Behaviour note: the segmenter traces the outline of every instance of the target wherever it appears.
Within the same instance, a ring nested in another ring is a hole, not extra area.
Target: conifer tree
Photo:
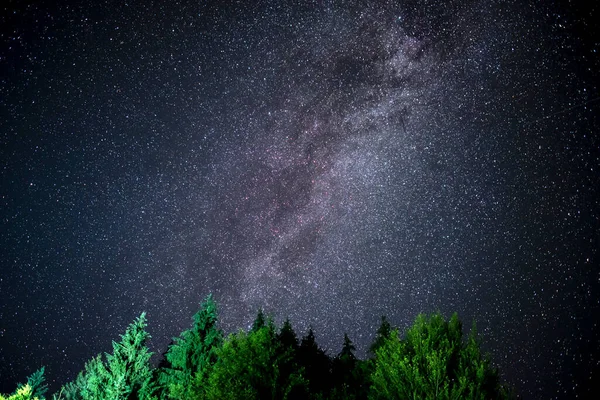
[[[207,398],[216,400],[237,399],[272,399],[275,386],[275,381],[277,377],[277,372],[272,362],[274,355],[273,339],[275,334],[268,327],[264,326],[256,330],[252,330],[247,334],[242,331],[230,335],[224,342],[222,347],[217,350],[217,362],[209,375],[209,387],[207,391]]]
[[[78,386],[81,399],[89,400],[94,399],[104,399],[106,388],[108,384],[109,375],[102,360],[102,355],[98,355],[85,364],[84,371],[79,374],[76,384]]]
[[[277,335],[277,339],[280,345],[281,346],[286,349],[290,349],[295,352],[298,348],[298,339],[296,334],[294,331],[289,318],[284,321],[284,322],[280,331]]]
[[[491,367],[487,358],[482,357],[475,338],[476,334],[473,330],[467,344],[462,343],[462,326],[455,313],[448,322],[438,313],[428,317],[421,314],[407,333],[405,339],[400,339],[397,329],[393,330],[390,336],[376,352],[375,368],[371,376],[372,384],[369,396],[370,400],[385,399],[427,398],[436,399],[497,399],[506,398],[506,393],[499,384],[496,370]]]
[[[45,379],[44,373],[46,367],[42,367],[27,378],[27,384],[18,384],[15,392],[11,395],[5,397],[0,394],[0,400],[45,400],[44,396],[48,389]]]
[[[145,313],[142,313],[127,329],[120,342],[113,342],[113,354],[106,354],[106,362],[101,355],[96,356],[85,364],[84,371],[80,372],[76,380],[63,386],[61,390],[61,398],[67,400],[118,400],[133,399],[148,400],[152,399],[155,390],[151,379],[152,374],[149,362],[151,354],[146,346],[146,341],[151,336],[145,331],[146,325]]]
[[[147,325],[145,313],[142,313],[127,329],[120,342],[113,342],[113,354],[106,354],[106,369],[108,376],[108,381],[106,387],[105,395],[107,399],[127,399],[131,396],[141,399],[150,399],[154,391],[152,380],[152,374],[149,363],[152,354],[145,345],[150,336],[145,329]]]
[[[165,356],[165,365],[159,372],[159,381],[165,389],[165,395],[170,398],[178,399],[183,398],[202,398],[204,389],[207,383],[209,370],[216,360],[215,349],[221,345],[223,337],[222,331],[216,327],[218,317],[216,304],[211,294],[202,303],[198,312],[194,315],[192,328],[183,332],[178,338],[174,338]]]
[[[319,396],[323,398],[327,398],[331,387],[331,358],[317,345],[313,329],[310,327],[307,333],[302,339],[298,351],[297,357],[299,365],[303,370],[305,378],[307,379],[310,392],[314,396]]]
[[[284,373],[283,362],[290,359],[279,355],[277,337],[272,319],[270,317],[266,324],[261,327],[246,333],[242,331],[231,335],[225,340],[222,347],[217,350],[217,361],[210,374],[207,398],[216,400],[227,399],[283,399],[304,398],[308,395],[305,381],[300,373],[293,372],[287,375]],[[301,398],[299,393],[305,394]]]
[[[279,373],[277,385],[280,387],[290,386],[287,395],[287,399],[305,399],[308,395],[308,385],[306,381],[303,377],[304,372],[298,361],[298,352],[299,346],[298,339],[288,318],[286,319],[276,337],[276,345],[275,352],[276,362],[279,368]],[[290,385],[290,382],[295,382]]]
[[[44,373],[46,368],[42,367],[27,378],[27,384],[31,389],[31,393],[32,397],[36,398],[43,399],[48,389],[45,379]]]
[[[334,388],[331,399],[361,399],[366,398],[368,391],[368,380],[369,370],[366,362],[358,359],[355,355],[356,348],[346,333],[345,333],[342,349],[333,361],[332,370]]]
[[[262,308],[259,308],[257,314],[257,315],[252,325],[251,332],[255,332],[262,328],[266,325],[266,322],[264,314]]]
[[[385,340],[389,339],[392,332],[392,329],[390,324],[386,317],[387,316],[382,316],[380,325],[376,333],[376,336],[373,342],[369,348],[370,354],[375,355],[377,350],[384,344]]]
[[[44,400],[33,396],[32,389],[28,384],[19,386],[13,394],[6,397],[0,394],[0,400]]]

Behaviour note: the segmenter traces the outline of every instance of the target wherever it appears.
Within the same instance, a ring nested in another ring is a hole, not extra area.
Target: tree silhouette
[[[320,348],[316,342],[313,329],[309,328],[308,332],[302,339],[298,351],[297,357],[299,366],[303,369],[305,378],[307,379],[310,392],[315,396],[320,396],[325,399],[329,394],[332,385],[331,372],[331,360],[327,354]]]

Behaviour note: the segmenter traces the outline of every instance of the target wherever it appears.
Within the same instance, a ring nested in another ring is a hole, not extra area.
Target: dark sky
[[[142,310],[148,312],[152,351],[161,354],[172,336],[187,328],[201,300],[212,291],[220,306],[222,327],[228,332],[248,325],[261,305],[279,321],[288,315],[301,335],[312,324],[320,344],[337,354],[346,331],[364,356],[382,314],[404,330],[419,312],[458,312],[467,327],[475,318],[484,346],[507,379],[526,398],[572,398],[589,390],[591,377],[598,379],[600,274],[599,42],[596,10],[574,2],[476,1],[104,1],[36,2],[10,0],[0,8],[0,390],[5,393],[43,364],[53,388],[75,377],[87,359],[110,348],[110,344]]]

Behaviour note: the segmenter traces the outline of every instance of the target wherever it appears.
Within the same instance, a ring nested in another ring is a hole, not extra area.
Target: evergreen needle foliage
[[[189,400],[264,399],[272,400],[329,399],[371,400],[390,399],[467,399],[478,400],[514,398],[513,394],[500,382],[499,373],[491,364],[489,357],[481,353],[474,323],[468,336],[464,339],[462,324],[455,313],[448,321],[440,314],[420,315],[403,336],[384,316],[369,349],[371,357],[365,360],[357,358],[352,340],[344,333],[341,351],[333,358],[318,346],[312,328],[299,340],[289,320],[285,320],[280,329],[260,309],[249,332],[241,330],[224,338],[222,331],[217,326],[218,320],[217,305],[210,294],[193,317],[192,327],[173,339],[158,367],[153,369],[149,363],[151,354],[146,345],[149,335],[146,331],[146,315],[142,315],[129,325],[119,342],[112,342],[112,353],[98,356],[88,361],[75,380],[64,385],[52,400],[146,400],[181,399]],[[0,396],[0,400],[45,400],[46,388],[43,367],[29,377],[26,385],[19,385],[12,395]]]
[[[216,349],[220,347],[223,337],[222,331],[216,327],[218,317],[216,303],[210,294],[202,304],[200,310],[194,315],[192,328],[181,333],[180,337],[174,339],[165,356],[166,364],[158,373],[160,386],[163,388],[162,397],[174,399],[205,398],[205,388],[208,381],[209,373],[217,358]]]

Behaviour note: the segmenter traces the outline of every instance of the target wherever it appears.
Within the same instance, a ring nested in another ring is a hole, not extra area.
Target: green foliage
[[[152,373],[149,363],[151,354],[146,346],[146,342],[150,336],[145,329],[147,325],[144,312],[127,329],[120,342],[113,342],[113,354],[106,354],[106,363],[100,354],[87,362],[75,381],[67,384],[61,390],[61,398],[68,400],[119,400],[132,399],[149,400],[154,398],[155,387],[152,381]]]
[[[275,356],[279,374],[277,383],[278,387],[288,387],[286,394],[287,398],[291,399],[298,398],[307,398],[308,394],[308,385],[298,364],[297,360],[299,345],[298,340],[290,321],[286,319],[276,337],[275,350]]]
[[[44,396],[47,392],[48,388],[45,382],[44,372],[46,368],[42,367],[41,368],[28,377],[27,384],[31,389],[31,394],[33,398],[44,399]]]
[[[248,399],[271,398],[275,387],[275,381],[277,374],[275,367],[271,361],[274,356],[274,349],[272,345],[273,332],[264,326],[247,334],[243,331],[230,335],[217,352],[218,360],[209,378],[208,399]]]
[[[252,325],[251,331],[254,332],[258,331],[266,325],[266,322],[264,314],[262,308],[259,308],[257,315]]]
[[[19,383],[16,390],[13,394],[6,396],[0,395],[0,400],[44,400],[44,396],[48,390],[44,376],[45,368],[41,366],[41,368],[29,376],[25,385]]]
[[[83,373],[79,373],[77,378],[75,382],[69,382],[63,386],[57,395],[54,395],[53,400],[80,400],[83,398],[81,394],[82,389],[85,385],[85,377]]]
[[[151,354],[146,346],[149,336],[144,313],[129,326],[119,342],[112,342],[113,354],[99,355],[88,361],[75,380],[64,385],[58,394],[52,396],[52,400],[74,400],[245,399],[295,400],[304,399],[324,400],[433,399],[508,399],[516,396],[500,383],[498,371],[492,367],[489,358],[481,353],[475,324],[467,338],[463,339],[462,325],[456,314],[446,321],[439,313],[428,316],[420,314],[402,338],[384,316],[369,351],[374,356],[364,361],[355,356],[356,348],[346,334],[340,353],[332,359],[318,346],[312,329],[299,341],[290,321],[286,320],[278,330],[271,317],[266,318],[261,308],[249,332],[239,331],[223,339],[223,333],[217,326],[217,308],[212,296],[208,296],[194,316],[192,327],[173,340],[158,368],[152,369],[149,364]],[[16,392],[8,396],[0,396],[0,400],[43,400],[47,391],[43,367],[28,377],[27,385],[18,385]]]
[[[389,339],[392,332],[392,328],[391,325],[385,316],[381,316],[381,323],[376,333],[376,337],[370,347],[369,350],[372,355],[376,355],[377,350],[384,344],[387,339]]]
[[[0,400],[43,400],[37,397],[34,397],[32,387],[28,384],[19,387],[14,394],[10,395],[6,397],[0,394]]]
[[[369,399],[493,399],[502,398],[502,391],[499,385],[497,372],[491,367],[488,360],[481,356],[474,329],[466,344],[462,340],[462,326],[455,313],[447,323],[439,313],[429,316],[419,315],[414,324],[408,331],[404,340],[400,339],[396,329],[376,352],[375,368],[371,377],[372,383]]]
[[[299,396],[299,393],[306,393],[306,383],[300,372],[286,375],[285,371],[286,363],[291,362],[290,353],[277,344],[277,337],[273,324],[270,320],[269,323],[248,333],[241,331],[228,337],[217,352],[218,361],[215,365],[209,378],[208,399],[290,399]]]
[[[183,332],[180,337],[176,338],[165,355],[166,365],[158,373],[160,383],[165,389],[162,396],[175,399],[203,398],[209,372],[216,360],[215,350],[220,346],[223,338],[222,331],[216,327],[218,317],[216,303],[210,294],[202,304],[199,311],[194,315],[192,328]]]
[[[106,369],[108,381],[104,391],[105,398],[110,399],[127,399],[131,396],[135,396],[140,399],[150,399],[154,391],[152,380],[152,373],[149,365],[149,361],[152,354],[145,345],[150,336],[145,329],[147,325],[145,313],[142,313],[127,329],[120,342],[113,342],[113,354],[106,354],[107,367]]]

